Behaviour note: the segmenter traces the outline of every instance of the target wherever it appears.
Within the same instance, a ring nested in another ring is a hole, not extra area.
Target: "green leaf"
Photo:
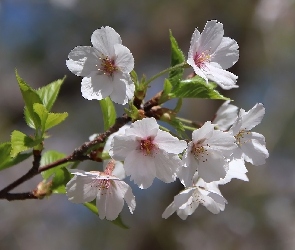
[[[98,210],[95,204],[95,200],[91,202],[87,202],[83,204],[86,207],[92,212],[97,215],[98,215]],[[129,227],[124,224],[122,220],[120,215],[115,219],[116,220],[110,221],[114,224],[120,227],[125,229],[129,229]]]
[[[218,92],[218,91],[214,89],[217,85],[211,83],[207,84],[205,80],[198,76],[196,76],[192,78],[187,80],[180,81],[172,90],[170,94],[169,93],[170,98],[201,98],[212,99],[229,100],[229,98],[225,97]]]
[[[11,137],[11,151],[10,155],[13,157],[14,157],[19,153],[23,151],[27,150],[34,147],[42,142],[43,138],[37,139],[32,138],[19,131],[16,130],[12,132]]]
[[[134,71],[136,70],[132,70],[130,74],[131,78],[135,85],[136,86],[138,86],[139,82],[138,84],[138,77],[136,72]]]
[[[26,106],[24,108],[24,114],[25,120],[28,126],[32,128],[32,129],[36,129],[34,122],[31,116],[30,115],[30,114]]]
[[[115,124],[116,116],[116,111],[114,105],[112,101],[109,97],[106,98],[99,101],[100,103],[101,108],[103,116],[104,126],[104,130],[108,130],[109,128]]]
[[[71,175],[68,170],[64,167],[63,167],[56,170],[54,176],[52,180],[52,184],[51,189],[53,193],[65,194],[66,193],[66,189],[65,187],[67,183],[71,180]]]
[[[27,109],[27,113],[25,113],[26,118],[27,116],[26,120],[27,122],[30,118],[33,121],[35,129],[40,127],[40,120],[38,116],[34,111],[33,109],[33,105],[34,103],[38,103],[42,104],[42,102],[39,96],[36,91],[31,88],[18,74],[16,70],[16,76],[22,95]]]
[[[65,157],[66,155],[57,151],[52,150],[48,150],[50,151],[45,152],[42,156],[40,164],[41,167],[47,165]],[[65,167],[71,163],[65,163],[56,167],[42,172],[41,174],[44,179],[47,179],[54,174],[55,174],[55,172],[61,168]]]
[[[171,31],[170,29],[170,33],[171,51],[171,67],[184,62],[185,61],[185,57],[183,53],[179,47],[177,42],[175,38],[173,36]],[[183,68],[180,68],[170,71],[168,80],[174,85],[178,82],[179,82],[183,75]]]
[[[34,110],[38,115],[40,119],[41,123],[42,131],[43,132],[57,125],[63,121],[65,120],[68,115],[69,114],[65,112],[63,113],[49,113],[46,109],[42,104],[34,104]]]
[[[0,144],[0,160],[1,158],[0,165],[0,170],[2,170],[8,168],[17,164],[25,160],[31,156],[33,154],[31,153],[26,153],[18,154],[16,157],[12,158],[10,154],[12,148],[11,147],[11,143],[9,142],[4,143]]]
[[[63,121],[65,120],[68,115],[68,113],[66,112],[62,113],[49,113],[45,126],[45,130],[47,130],[59,124]]]
[[[60,90],[60,88],[64,81],[66,77],[62,78],[64,79],[59,79],[37,90],[36,91],[40,97],[44,105],[49,112],[52,108],[55,102]]]
[[[169,79],[165,79],[164,84],[163,91],[160,98],[159,103],[160,104],[161,104],[169,100],[170,98],[170,96],[169,95],[172,89],[172,85]]]
[[[36,113],[37,113],[40,119],[42,132],[43,134],[45,130],[45,125],[49,114],[48,113],[48,112],[44,106],[44,105],[37,103],[36,102],[33,106],[33,108],[35,112]]]

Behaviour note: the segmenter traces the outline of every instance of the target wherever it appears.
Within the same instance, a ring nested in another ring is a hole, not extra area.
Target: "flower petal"
[[[127,175],[130,176],[130,180],[133,180],[135,184],[137,184],[141,189],[145,189],[151,186],[153,181],[156,176],[156,168],[154,160],[152,157],[145,156],[140,152],[136,150],[132,150],[134,151],[130,151],[124,162],[124,168]]]
[[[224,35],[223,24],[214,20],[212,20],[207,22],[202,33],[201,33],[199,41],[199,46],[198,53],[206,52],[206,51],[210,53],[210,54],[214,53],[217,48],[220,44]]]
[[[91,41],[95,49],[103,55],[106,56],[111,57],[111,58],[115,56],[115,52],[114,45],[117,44],[121,44],[122,42],[120,36],[113,28],[107,26],[102,28],[94,31],[91,37]]]
[[[128,101],[129,100],[133,98],[135,89],[135,86],[129,75],[130,74],[123,74],[120,72],[116,72],[118,73],[114,74],[113,79],[114,88],[111,94],[110,93],[110,98],[115,102],[119,104],[125,105]]]
[[[109,220],[113,220],[117,218],[120,212],[121,212],[124,205],[123,195],[122,190],[120,190],[117,186],[117,181],[111,181],[111,184],[107,190],[103,189],[100,189],[97,194],[96,204],[98,208],[100,220],[105,218]]]
[[[174,213],[177,209],[173,201],[165,210],[162,215],[162,218],[166,219]]]
[[[239,53],[238,49],[239,47],[236,41],[228,37],[223,37],[220,44],[211,58],[211,61],[214,62],[218,63],[223,69],[227,69],[234,65],[238,60],[239,58]]]
[[[69,70],[74,74],[78,76],[87,76],[91,74],[93,72],[97,72],[97,68],[96,66],[99,60],[97,55],[92,47],[88,46],[77,46],[70,52],[68,56],[69,60],[66,60],[66,64]]]
[[[185,141],[181,140],[180,140],[176,137],[173,136],[169,133],[165,131],[159,130],[153,142],[158,145],[159,148],[164,150],[169,153],[179,154],[182,153],[187,146],[187,144]]]
[[[114,47],[116,55],[116,58],[115,63],[118,68],[119,66],[120,71],[121,71],[124,73],[129,73],[133,70],[134,66],[134,59],[129,49],[121,44],[115,44]]]
[[[136,136],[141,138],[144,139],[150,136],[154,138],[157,134],[159,130],[159,126],[155,118],[151,117],[153,118],[145,118],[141,120],[136,121],[133,123],[131,125],[129,129],[126,129],[126,131],[125,135],[128,136]]]
[[[87,176],[80,176],[76,175],[68,182],[66,186],[67,194],[69,200],[75,203],[80,203],[89,202],[95,199],[97,193],[97,189],[92,186],[93,180],[91,177]]]
[[[115,135],[111,144],[111,148],[109,152],[109,153],[113,159],[114,158],[115,160],[124,161],[127,156],[130,152],[131,151],[136,150],[138,144],[134,137],[129,137],[117,135],[116,136]]]
[[[262,103],[257,103],[254,107],[247,112],[244,112],[242,116],[242,129],[249,130],[260,124],[263,118],[265,113],[265,109]]]
[[[222,69],[223,68],[218,67],[218,65],[214,65],[214,63],[208,63],[206,64],[207,70],[207,74],[206,74],[209,80],[216,82],[220,87],[226,90],[234,88],[238,88],[238,85],[236,85],[236,81],[238,78],[237,76],[232,73]]]
[[[105,98],[111,94],[113,90],[113,83],[112,78],[108,76],[103,74],[99,75],[95,73],[93,73],[88,77],[84,77],[82,80],[81,85],[81,89],[82,95],[85,99],[92,100],[94,99],[99,100]]]

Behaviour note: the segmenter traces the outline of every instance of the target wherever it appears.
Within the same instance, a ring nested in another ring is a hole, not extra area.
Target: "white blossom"
[[[261,103],[258,103],[251,109],[247,112],[241,108],[237,119],[229,131],[235,136],[238,147],[234,152],[233,156],[237,159],[243,159],[248,162],[252,163],[254,165],[261,165],[265,163],[265,159],[269,156],[268,150],[266,148],[265,143],[265,139],[263,135],[255,132],[251,132],[250,130],[260,123],[265,113],[265,109]]]
[[[207,183],[201,178],[199,178],[197,171],[193,178],[193,185],[186,188],[174,197],[174,201],[168,206],[162,215],[162,218],[167,218],[175,212],[177,212],[177,214],[181,219],[186,220],[187,216],[192,214],[200,204],[204,206],[211,212],[215,214],[220,213],[218,212],[223,211],[227,202],[221,194],[216,182]]]
[[[107,26],[100,29],[95,30],[92,35],[91,40],[93,47],[89,46],[77,46],[68,55],[69,60],[66,61],[68,69],[77,76],[83,76],[81,90],[83,97],[89,100],[95,99],[100,100],[109,96],[115,102],[121,104],[125,104],[133,97],[135,88],[134,83],[133,83],[129,74],[134,69],[134,60],[132,55],[128,48],[122,45],[122,42],[119,34],[113,29]]]
[[[178,172],[178,176],[182,183],[186,185],[186,186],[190,186],[192,182],[192,178],[197,170],[199,175],[204,181],[209,182],[220,180],[220,178],[224,178],[226,174],[228,167],[228,161],[229,157],[232,153],[232,150],[236,148],[235,139],[230,133],[218,130],[214,130],[214,125],[208,120],[202,127],[192,132],[192,141],[188,145],[188,147],[184,154],[182,159],[184,165]]]
[[[120,135],[114,136],[110,151],[110,155],[116,160],[120,161],[124,161],[124,168],[127,176],[136,183],[139,187],[144,189],[150,187],[154,178],[156,177],[167,183],[174,181],[176,177],[176,173],[179,167],[181,167],[181,161],[178,154],[183,152],[187,145],[185,141],[181,141],[167,132],[160,130],[159,126],[154,118],[144,118],[133,123],[130,127],[125,130],[125,135]]]
[[[98,171],[86,172],[82,170],[70,170],[71,173],[75,175],[66,185],[67,195],[70,201],[77,203],[83,203],[93,201],[96,197],[96,206],[97,206],[100,219],[104,219],[113,220],[117,218],[119,214],[122,210],[125,200],[128,206],[131,213],[133,213],[136,205],[135,198],[129,185],[115,176],[111,175],[114,165],[114,163],[111,163],[111,169],[109,166],[104,173]]]
[[[230,101],[227,101],[223,103],[217,111],[214,120],[211,122],[220,130],[226,131],[227,130],[232,126],[235,121],[237,117],[238,111],[238,107],[234,105],[230,104]]]
[[[191,40],[187,63],[194,68],[195,73],[207,81],[210,80],[215,82],[219,85],[224,89],[229,89],[239,87],[235,84],[238,77],[230,72],[225,70],[229,68],[234,65],[237,61],[239,57],[238,45],[235,40],[227,37],[223,37],[224,33],[223,24],[216,21],[217,20],[213,20],[207,22],[204,29],[201,34],[196,28],[193,34]]]

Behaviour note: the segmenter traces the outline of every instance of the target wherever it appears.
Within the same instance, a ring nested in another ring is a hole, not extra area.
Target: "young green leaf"
[[[101,108],[103,116],[104,126],[104,130],[106,130],[108,129],[115,124],[116,116],[116,111],[114,105],[112,101],[109,97],[106,98],[99,101],[100,103]]]
[[[11,150],[11,143],[9,142],[4,143],[0,144],[0,160],[1,158],[0,165],[0,170],[2,170],[13,166],[25,160],[31,156],[33,154],[31,153],[22,153],[17,155],[16,157],[12,158],[10,154]]]
[[[179,47],[177,42],[175,38],[173,36],[171,31],[170,29],[170,33],[171,51],[171,67],[184,62],[185,61],[185,57],[183,53]],[[174,85],[178,82],[179,82],[183,75],[183,68],[180,68],[170,71],[168,80]]]
[[[207,84],[205,80],[198,76],[196,76],[192,78],[187,80],[183,80],[178,83],[172,90],[170,94],[171,99],[172,98],[201,98],[212,99],[229,100],[229,98],[225,97],[218,92],[218,91],[214,89],[216,85],[211,84]]]
[[[43,138],[36,139],[32,138],[21,132],[16,130],[14,130],[11,135],[11,151],[10,153],[11,157],[14,157],[21,152],[29,149],[34,147],[42,142]]]
[[[66,187],[65,189],[66,184],[70,181],[71,177],[71,175],[68,170],[64,167],[63,167],[56,170],[54,176],[52,180],[52,184],[51,189],[53,193],[65,194],[66,192]]]
[[[47,165],[65,157],[66,155],[57,151],[51,150],[49,150],[42,155],[41,161],[40,163],[41,167]],[[65,167],[71,163],[64,163],[54,168],[44,171],[41,173],[42,177],[46,180],[47,179],[54,174],[59,169]]]
[[[39,116],[35,113],[33,109],[33,105],[34,103],[38,103],[42,104],[42,102],[39,96],[36,92],[36,91],[31,88],[18,74],[16,70],[16,76],[25,104],[27,111],[25,114],[27,122],[30,118],[32,120],[36,129],[40,127],[40,121]]]
[[[40,119],[41,124],[42,136],[45,130],[45,125],[48,118],[48,112],[44,106],[44,105],[37,103],[36,102],[33,106],[33,109]]]
[[[64,81],[66,77],[62,78],[64,79],[59,79],[37,90],[36,91],[40,97],[44,105],[49,112],[52,108],[55,102],[60,90],[60,88]]]
[[[68,115],[68,113],[66,112],[62,113],[49,113],[45,126],[45,131],[59,124],[65,120]]]

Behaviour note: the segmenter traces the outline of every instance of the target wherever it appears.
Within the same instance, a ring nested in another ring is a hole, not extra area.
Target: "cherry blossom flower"
[[[238,111],[238,107],[234,105],[230,104],[230,101],[226,101],[221,105],[216,114],[216,116],[212,122],[219,130],[227,131],[233,124],[237,118]]]
[[[235,139],[230,133],[218,130],[214,130],[214,125],[208,120],[202,127],[192,132],[192,141],[188,145],[188,147],[184,154],[182,159],[184,165],[178,172],[178,176],[182,183],[186,185],[186,186],[190,186],[192,182],[192,178],[197,170],[200,177],[204,179],[204,181],[209,182],[220,180],[220,178],[224,178],[226,174],[228,167],[228,161],[229,157],[232,153],[232,150],[236,148]]]
[[[130,127],[125,130],[125,135],[114,136],[113,142],[110,150],[110,154],[115,160],[124,161],[124,168],[127,176],[137,184],[142,189],[148,188],[152,183],[155,177],[167,183],[175,181],[177,170],[182,164],[178,154],[183,152],[187,145],[185,141],[182,141],[168,133],[159,129],[159,126],[154,118],[144,118],[133,123]]]
[[[223,37],[224,33],[223,24],[216,21],[217,20],[213,20],[207,22],[204,29],[201,34],[196,28],[193,34],[191,40],[190,48],[188,54],[188,58],[187,63],[194,68],[195,73],[207,81],[210,80],[215,82],[224,89],[238,88],[239,87],[235,84],[238,77],[230,72],[225,70],[229,68],[234,65],[237,61],[239,57],[238,45],[235,40],[227,37]]]
[[[75,47],[69,54],[68,59],[66,62],[68,69],[77,76],[83,76],[81,90],[83,97],[89,100],[100,100],[105,98],[108,96],[115,102],[119,104],[125,104],[133,97],[135,88],[134,83],[133,83],[129,74],[134,69],[134,60],[132,55],[128,48],[122,45],[122,42],[119,34],[113,29],[107,26],[100,29],[95,30],[92,35],[91,40],[93,47],[89,46],[81,46]]]
[[[248,162],[252,163],[254,165],[261,165],[265,163],[265,159],[269,156],[268,150],[266,149],[264,136],[260,134],[255,132],[251,132],[250,130],[259,124],[263,118],[265,111],[263,104],[259,103],[247,112],[241,108],[237,118],[235,122],[229,131],[235,136],[238,147],[233,154],[236,159],[243,159]]]
[[[211,212],[215,214],[220,213],[218,212],[223,211],[227,202],[221,194],[216,182],[207,183],[201,178],[199,178],[197,171],[193,178],[193,186],[186,188],[174,197],[174,201],[168,206],[161,217],[166,219],[175,212],[177,212],[177,214],[181,219],[186,220],[187,216],[192,214],[200,204],[204,206]]]
[[[104,172],[100,172],[96,171],[86,172],[82,170],[70,170],[71,173],[75,175],[66,185],[67,195],[70,201],[77,203],[83,203],[93,201],[96,197],[96,205],[98,209],[100,219],[104,219],[113,220],[117,218],[119,214],[122,210],[125,200],[128,206],[131,213],[133,213],[136,205],[135,198],[129,185],[115,176],[111,175],[115,165],[113,161],[108,164],[108,166]]]

